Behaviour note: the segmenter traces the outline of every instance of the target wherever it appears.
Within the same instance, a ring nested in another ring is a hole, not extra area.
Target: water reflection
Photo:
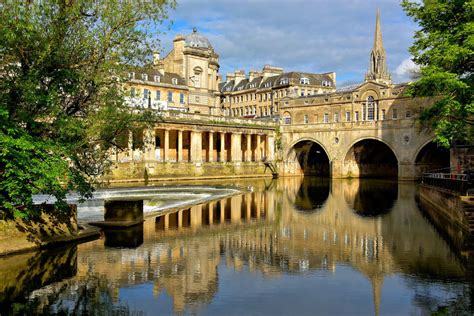
[[[45,311],[78,305],[81,311],[123,312],[182,313],[240,314],[250,310],[256,313],[312,313],[315,309],[327,314],[340,314],[352,310],[360,314],[380,313],[421,314],[439,310],[455,301],[470,308],[471,286],[467,283],[465,266],[417,209],[412,184],[366,181],[340,181],[324,182],[309,179],[289,178],[271,182],[260,181],[252,182],[255,191],[169,213],[145,221],[143,226],[118,237],[105,234],[105,238],[78,246],[74,276],[61,286],[48,287],[48,292],[35,291],[30,297],[31,305],[42,302],[38,307]],[[388,201],[381,201],[376,208],[369,198],[374,192],[384,195]],[[385,216],[359,216],[359,209],[374,215],[384,211]],[[358,298],[336,304],[334,298]],[[85,304],[83,294],[90,291],[91,299]],[[125,248],[127,240],[133,240],[130,250]],[[295,304],[298,299],[304,300],[305,304]],[[27,286],[22,292],[32,292]],[[319,292],[316,299],[313,291]]]
[[[358,179],[358,180],[350,180],[345,193],[345,197],[348,204],[356,213],[362,216],[380,216],[392,210],[397,199],[398,195],[398,182],[394,181],[380,180]]]
[[[328,198],[330,189],[329,179],[323,178],[310,177],[303,181],[302,181],[295,199],[294,205],[297,210],[305,212],[313,212],[321,209],[324,204]]]
[[[143,224],[139,224],[134,226],[123,229],[118,229],[110,228],[104,229],[103,233],[105,238],[104,239],[104,243],[105,247],[126,248],[135,248],[140,246],[143,242]]]

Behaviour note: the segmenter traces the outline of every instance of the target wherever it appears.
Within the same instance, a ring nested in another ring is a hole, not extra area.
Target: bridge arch
[[[449,149],[444,148],[437,145],[434,141],[434,139],[430,139],[424,143],[416,150],[414,155],[412,159],[415,165],[415,176],[419,177],[424,173],[429,171],[436,170],[445,170],[442,172],[447,172],[450,167],[450,153]]]
[[[331,159],[326,148],[319,142],[311,138],[303,138],[292,143],[286,155],[286,162],[295,164],[298,173],[305,175],[329,177],[330,173],[330,163]]]
[[[366,177],[383,178],[398,178],[398,165],[400,160],[392,146],[391,146],[381,139],[376,137],[363,137],[354,141],[348,146],[343,162],[343,172],[346,177],[358,177],[362,178]]]

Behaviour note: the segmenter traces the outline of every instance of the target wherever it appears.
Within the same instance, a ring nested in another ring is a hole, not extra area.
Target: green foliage
[[[117,145],[115,140],[128,129],[153,121],[156,117],[149,112],[136,113],[125,104],[123,86],[126,81],[126,67],[145,65],[151,61],[152,52],[158,49],[158,27],[166,17],[166,11],[175,5],[174,0],[114,1],[43,0],[39,1],[6,1],[0,3],[0,117],[0,210],[8,217],[16,216],[25,217],[33,215],[32,194],[42,193],[51,194],[57,198],[59,206],[64,205],[65,194],[70,190],[76,190],[84,197],[90,196],[93,182],[108,166],[107,158],[111,146]]]
[[[409,86],[407,93],[412,96],[423,96],[434,97],[436,101],[433,106],[423,112],[420,119],[423,125],[431,127],[435,134],[437,142],[446,147],[458,142],[465,142],[472,143],[474,134],[473,72],[474,61],[473,57],[474,45],[474,0],[430,0],[416,1],[403,0],[402,5],[407,14],[419,23],[420,29],[415,33],[414,42],[410,49],[416,63],[421,66],[421,79]]]

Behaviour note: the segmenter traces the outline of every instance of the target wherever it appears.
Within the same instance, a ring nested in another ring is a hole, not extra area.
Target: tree
[[[474,61],[473,57],[474,41],[474,0],[431,0],[415,1],[403,0],[402,6],[409,16],[419,23],[420,29],[415,33],[414,42],[410,49],[413,59],[421,68],[421,78],[408,87],[408,95],[434,97],[435,101],[432,107],[422,112],[420,119],[422,125],[429,127],[434,131],[436,140],[440,145],[448,147],[455,143],[472,143],[474,135],[473,73]]]
[[[158,47],[158,27],[167,17],[167,11],[175,6],[174,0],[123,1],[117,0],[97,1],[59,0],[32,0],[28,1],[4,1],[0,4],[0,209],[6,217],[34,215],[32,195],[39,193],[51,194],[57,198],[58,212],[65,204],[64,199],[68,190],[76,190],[84,197],[91,196],[93,181],[106,170],[109,149],[116,144],[117,137],[135,123],[150,120],[151,114],[146,112],[136,113],[126,105],[124,98],[127,69],[129,65],[142,66],[150,62],[152,54]]]

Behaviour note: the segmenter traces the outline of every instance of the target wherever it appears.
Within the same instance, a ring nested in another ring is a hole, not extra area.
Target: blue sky
[[[194,26],[209,39],[220,58],[220,72],[224,78],[226,73],[243,68],[247,74],[250,69],[259,70],[266,64],[282,67],[287,71],[325,72],[336,71],[338,86],[361,82],[367,69],[370,52],[373,42],[376,10],[380,8],[384,44],[387,54],[387,61],[395,82],[409,81],[408,71],[412,66],[408,49],[412,42],[416,24],[405,14],[400,5],[401,0],[225,0],[178,0],[177,9],[169,13],[173,24],[160,36],[164,56],[171,50],[173,38],[178,34],[190,34]]]

